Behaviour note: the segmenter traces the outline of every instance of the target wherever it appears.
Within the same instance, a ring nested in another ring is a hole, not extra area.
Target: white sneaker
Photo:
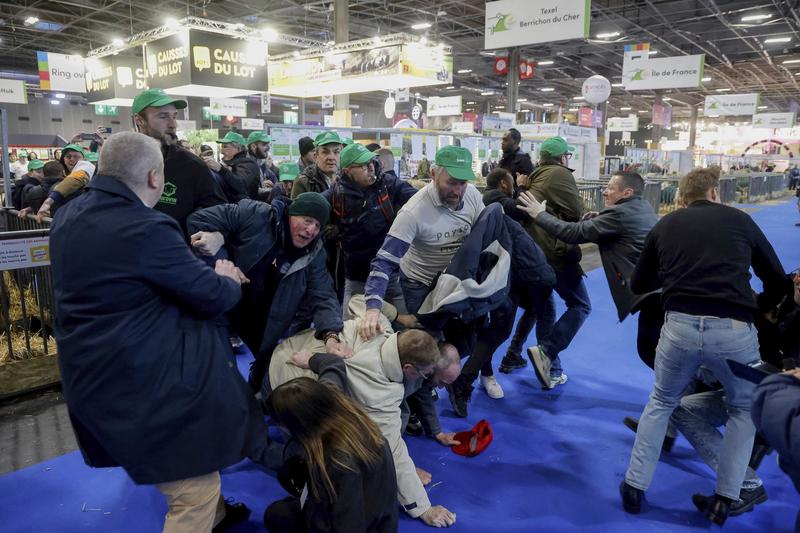
[[[486,391],[488,396],[493,399],[500,399],[504,397],[504,392],[494,376],[480,376],[480,382],[483,387]]]
[[[551,377],[549,383],[549,387],[546,389],[552,389],[559,385],[562,385],[568,381],[568,376],[564,373],[563,373],[557,377]]]

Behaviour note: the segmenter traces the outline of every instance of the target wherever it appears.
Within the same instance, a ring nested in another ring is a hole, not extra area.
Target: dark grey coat
[[[622,201],[601,211],[595,218],[578,222],[567,222],[545,212],[539,215],[535,220],[536,224],[565,243],[578,244],[591,242],[598,244],[604,269],[612,296],[618,311],[618,316],[621,322],[631,313],[636,311],[638,304],[649,294],[635,295],[630,290],[630,279],[644,245],[646,236],[658,220],[649,203],[639,196]]]

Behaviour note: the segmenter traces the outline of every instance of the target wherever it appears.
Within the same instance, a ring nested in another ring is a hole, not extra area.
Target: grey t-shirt
[[[401,270],[408,278],[429,285],[437,275],[445,269],[469,233],[472,226],[484,208],[481,194],[472,184],[468,183],[460,210],[453,210],[441,201],[433,183],[429,183],[409,200],[399,212],[388,234],[410,244],[410,248],[400,261]]]

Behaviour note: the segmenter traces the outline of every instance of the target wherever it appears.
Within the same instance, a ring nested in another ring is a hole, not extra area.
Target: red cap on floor
[[[473,457],[483,452],[493,440],[493,431],[488,421],[484,419],[480,421],[470,430],[457,433],[454,438],[460,443],[452,447],[453,452],[459,455],[469,457]]]

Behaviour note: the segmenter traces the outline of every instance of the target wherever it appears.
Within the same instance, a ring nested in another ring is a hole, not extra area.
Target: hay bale
[[[48,351],[45,351],[44,343],[44,339],[41,331],[35,333],[31,333],[29,337],[30,349],[26,346],[24,330],[14,328],[11,332],[11,338],[12,352],[9,353],[8,339],[5,333],[0,333],[0,365],[11,363],[16,361],[29,359],[37,357],[52,355],[57,354],[57,348],[55,340],[52,336],[47,336]]]

